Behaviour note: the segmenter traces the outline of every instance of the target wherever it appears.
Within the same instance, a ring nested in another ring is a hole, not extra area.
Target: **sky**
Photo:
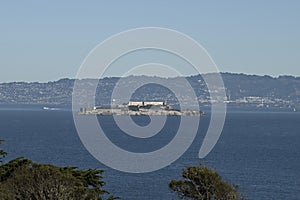
[[[277,76],[282,75],[300,76],[300,1],[252,0],[237,1],[232,0],[222,1],[213,0],[205,1],[195,0],[188,1],[162,0],[94,1],[56,1],[34,0],[20,1],[13,0],[0,2],[0,82],[23,81],[39,81],[43,82],[75,77],[80,66],[87,55],[94,47],[107,38],[118,33],[132,28],[149,27],[160,27],[172,29],[188,35],[194,39],[206,49],[217,65],[220,71],[228,72]]]

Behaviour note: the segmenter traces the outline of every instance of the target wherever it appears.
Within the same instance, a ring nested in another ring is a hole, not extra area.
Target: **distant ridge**
[[[237,106],[261,108],[277,108],[300,109],[300,77],[289,76],[287,75],[277,77],[254,75],[239,74],[233,73],[221,73],[223,78],[227,96],[227,104]],[[71,105],[73,87],[75,79],[64,78],[57,81],[53,81],[45,83],[33,82],[20,82],[0,83],[0,104],[21,104],[66,105]],[[170,95],[170,91],[164,87],[155,84],[144,86],[133,95],[132,99],[143,100],[146,96],[148,100],[160,100],[163,98],[169,102],[176,104],[176,99],[174,95]],[[205,74],[201,76],[197,75],[186,77],[194,89],[199,101],[200,105],[205,106],[209,105],[209,94],[202,77],[211,76],[215,74]],[[99,104],[108,104],[110,101],[111,92],[119,78],[117,77],[99,79],[96,101]],[[176,81],[177,78],[167,78],[140,76],[131,76],[124,78],[129,81],[139,81],[142,79],[162,79],[165,81]],[[96,79],[86,79],[80,81],[84,84],[91,82],[95,83]]]

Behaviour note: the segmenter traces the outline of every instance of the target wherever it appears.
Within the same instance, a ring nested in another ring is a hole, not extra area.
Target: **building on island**
[[[167,104],[163,101],[129,101],[127,105],[129,110],[134,111],[146,110],[153,109],[160,110],[158,109],[165,110],[170,110],[171,108],[171,106]]]

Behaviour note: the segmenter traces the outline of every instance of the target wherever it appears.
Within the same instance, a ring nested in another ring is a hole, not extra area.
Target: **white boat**
[[[59,110],[59,108],[53,108],[47,107],[43,107],[43,110],[53,110],[51,111],[55,110]]]

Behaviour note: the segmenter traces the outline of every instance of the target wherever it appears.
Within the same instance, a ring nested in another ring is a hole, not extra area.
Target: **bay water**
[[[168,183],[173,179],[180,179],[181,173],[185,167],[193,165],[205,165],[214,169],[228,182],[239,185],[239,191],[248,199],[300,199],[300,112],[280,112],[240,111],[236,110],[227,112],[226,122],[221,136],[214,149],[203,159],[198,159],[198,153],[209,124],[210,118],[209,111],[206,117],[201,117],[199,131],[193,143],[180,159],[165,168],[151,173],[135,174],[120,172],[107,167],[90,155],[81,142],[75,128],[71,111],[67,108],[61,107],[51,110],[46,110],[41,106],[6,106],[0,106],[0,138],[6,141],[0,146],[8,153],[5,162],[17,157],[23,156],[36,162],[53,164],[60,166],[76,166],[81,169],[95,168],[104,170],[105,189],[122,199],[134,200],[153,199],[178,199],[168,188]],[[162,131],[157,136],[150,139],[137,139],[122,133],[115,124],[111,116],[98,116],[99,122],[107,132],[110,140],[120,147],[130,151],[141,152],[153,151],[166,145],[175,136],[180,117],[170,117]],[[150,122],[148,116],[136,116],[132,118],[137,124],[145,125]]]

